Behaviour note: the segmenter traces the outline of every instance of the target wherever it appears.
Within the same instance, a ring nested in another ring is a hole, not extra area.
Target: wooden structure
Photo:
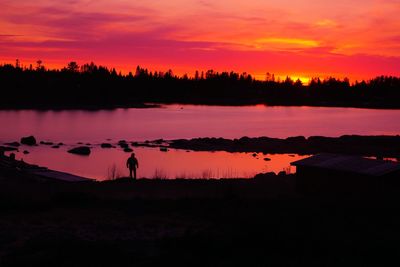
[[[346,191],[379,190],[386,189],[393,186],[400,186],[400,162],[372,159],[358,156],[323,153],[319,154],[297,161],[291,163],[291,165],[296,166],[297,184],[299,189],[307,191],[330,191],[335,190]]]

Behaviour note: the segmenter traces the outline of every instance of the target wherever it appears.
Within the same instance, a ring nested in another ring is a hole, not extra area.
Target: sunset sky
[[[263,80],[267,71],[280,76],[288,75],[301,78],[334,76],[342,78],[346,76],[352,79],[367,79],[377,75],[400,75],[400,0],[338,0],[332,1],[310,0],[221,0],[217,1],[201,0],[112,0],[68,0],[62,1],[40,0],[0,0],[0,62],[14,62],[18,57],[24,65],[41,59],[47,67],[60,67],[71,61],[76,61],[80,64],[92,61],[128,72],[138,65],[154,70],[165,70],[171,68],[178,74],[188,73],[192,75],[196,69],[203,70],[212,69],[220,71],[230,70],[248,72]]]

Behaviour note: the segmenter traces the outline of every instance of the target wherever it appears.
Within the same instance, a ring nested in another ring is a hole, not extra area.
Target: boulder
[[[9,143],[6,143],[6,145],[14,147],[19,147],[20,145],[20,143],[18,142],[13,142]]]
[[[271,161],[271,159],[266,157],[265,159],[264,157],[264,161]]]
[[[45,145],[50,145],[48,146],[54,145],[53,142],[51,142],[41,141],[40,144]]]
[[[293,137],[290,137],[286,138],[287,141],[294,142],[294,143],[299,142],[305,142],[307,139],[303,136],[297,136]]]
[[[61,148],[60,147],[59,145],[55,145],[51,147],[55,149]]]
[[[6,146],[0,146],[0,150],[5,151],[18,151],[18,149],[14,147]]]
[[[34,136],[29,136],[27,137],[22,137],[21,140],[21,144],[32,146],[36,145],[37,144],[36,140]]]
[[[129,144],[125,143],[119,143],[118,145],[122,148],[127,149],[125,148],[129,148]]]
[[[101,146],[101,148],[112,148],[112,145],[109,143],[102,143]]]
[[[26,154],[24,155],[31,153],[29,151],[25,150],[24,149],[23,154]]]
[[[130,148],[124,148],[124,152],[128,152],[126,153],[130,152],[132,152],[134,151]]]
[[[254,179],[257,180],[262,180],[276,178],[276,174],[273,172],[268,172],[266,173],[262,173],[255,175]]]
[[[160,147],[160,151],[163,152],[168,152],[168,148],[164,147]]]
[[[90,155],[91,151],[90,147],[85,146],[82,146],[78,147],[68,150],[68,154],[69,153],[80,155],[86,155],[84,156]]]

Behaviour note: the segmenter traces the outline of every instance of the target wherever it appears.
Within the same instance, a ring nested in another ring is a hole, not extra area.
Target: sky
[[[41,59],[48,68],[62,67],[72,60],[80,64],[92,62],[113,67],[124,72],[132,71],[139,65],[154,70],[164,70],[173,69],[174,73],[181,75],[185,73],[192,75],[196,69],[206,70],[247,72],[262,80],[267,72],[283,77],[287,75],[305,80],[311,77],[348,77],[353,80],[368,79],[380,75],[400,75],[400,0],[248,0],[244,1],[232,0],[135,0],[66,0],[62,1],[46,0],[0,0],[0,63],[12,63],[18,58],[25,66]]]

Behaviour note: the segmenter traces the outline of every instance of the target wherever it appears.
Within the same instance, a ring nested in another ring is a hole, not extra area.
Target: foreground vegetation
[[[295,175],[248,180],[140,180],[136,182],[127,179],[98,183],[65,183],[28,177],[20,173],[1,170],[0,177],[0,266],[127,266],[256,266],[381,266],[386,264],[397,265],[399,249],[396,245],[400,239],[399,193],[395,192],[383,194],[328,194],[305,196],[294,190]]]
[[[212,70],[205,72],[196,72],[192,78],[186,75],[181,77],[174,75],[171,69],[165,72],[152,72],[138,66],[134,72],[124,75],[112,69],[90,63],[79,66],[74,62],[69,63],[66,67],[60,70],[54,70],[46,69],[42,62],[38,61],[37,66],[21,67],[18,61],[15,65],[0,65],[0,78],[2,90],[2,96],[0,100],[0,108],[30,108],[45,109],[84,108],[93,109],[123,107],[142,107],[145,102],[160,103],[216,104],[221,105],[242,105],[257,104],[280,105],[339,106],[377,108],[400,108],[400,78],[383,76],[367,81],[355,82],[351,84],[347,78],[342,80],[331,77],[321,80],[317,78],[312,79],[308,85],[304,85],[300,80],[294,81],[289,77],[284,80],[275,79],[274,75],[267,74],[264,81],[255,80],[251,75],[246,73],[224,72],[219,73]]]

